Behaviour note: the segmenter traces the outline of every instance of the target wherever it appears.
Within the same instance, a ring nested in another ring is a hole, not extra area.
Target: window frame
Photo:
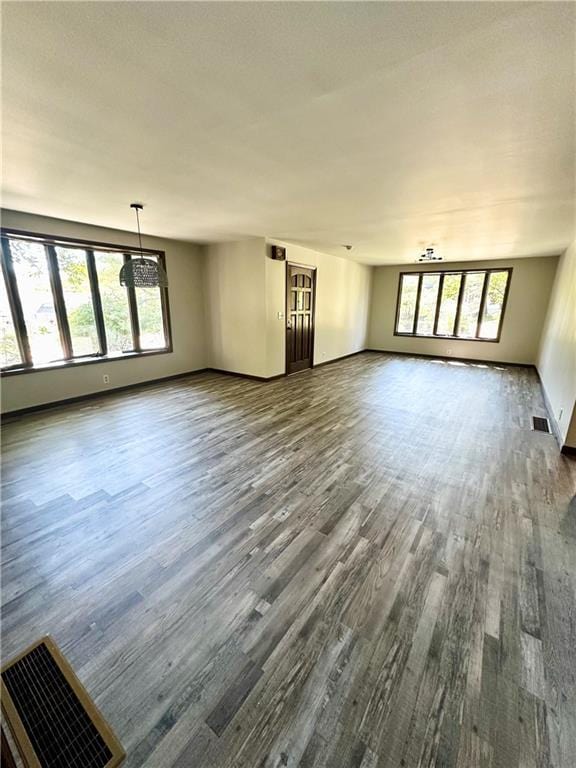
[[[444,270],[436,269],[403,271],[399,273],[394,331],[394,336],[429,339],[496,343],[500,342],[503,324],[513,271],[512,267],[488,268],[452,269]],[[466,281],[465,276],[471,273],[479,273],[484,275],[481,297],[476,324],[476,334],[472,337],[453,335],[437,334],[444,280],[446,275],[460,275],[461,277],[453,329],[457,332],[459,325]],[[497,335],[494,339],[479,336],[483,316],[485,309],[490,276],[493,273],[501,273],[505,271],[508,275],[502,303]],[[423,278],[426,275],[439,275],[438,291],[436,297],[434,324],[432,334],[416,334]],[[412,332],[398,331],[401,305],[400,303],[404,276],[419,276]]]
[[[2,377],[70,367],[172,353],[173,347],[168,288],[159,287],[161,305],[163,329],[166,346],[160,348],[148,349],[142,347],[135,289],[126,289],[133,345],[133,349],[120,353],[108,353],[105,324],[94,251],[116,252],[123,255],[124,261],[141,256],[140,248],[98,241],[44,234],[17,229],[1,227],[0,231],[1,245],[1,265],[22,363],[0,369]],[[21,301],[9,243],[10,239],[26,240],[43,244],[46,254],[51,288],[63,353],[63,359],[34,365]],[[90,355],[74,356],[66,307],[56,250],[57,246],[77,248],[85,253],[90,292],[96,327],[99,351]],[[142,254],[156,256],[162,268],[166,271],[165,250],[142,248]]]

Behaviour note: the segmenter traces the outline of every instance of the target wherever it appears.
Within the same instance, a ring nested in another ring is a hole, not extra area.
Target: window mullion
[[[458,297],[456,316],[455,317],[453,331],[453,336],[456,337],[458,336],[461,312],[462,305],[465,287],[466,277],[467,273],[462,273],[461,278]]]
[[[442,298],[443,290],[444,276],[443,271],[440,275],[436,303],[435,316],[434,321],[433,332],[433,336],[437,336],[437,331],[439,319]]]
[[[396,311],[394,325],[394,332],[395,334],[399,333],[399,325],[400,321],[401,307],[403,292],[404,282],[406,278],[406,274],[401,273],[399,280],[396,301]]]
[[[140,330],[138,312],[135,289],[134,287],[127,287],[132,334],[134,351],[140,352],[141,350]],[[131,258],[130,254],[124,253],[124,263],[127,263]]]
[[[506,286],[505,287],[504,294],[502,302],[497,334],[497,340],[500,340],[505,311],[509,293],[512,270],[510,267],[509,269],[503,270],[507,272]]]
[[[415,335],[417,332],[418,319],[421,294],[423,275],[420,271],[419,276],[416,300],[414,319],[413,326],[413,334]]]
[[[45,247],[48,261],[50,282],[52,291],[57,322],[59,330],[60,337],[65,359],[73,359],[73,350],[65,303],[56,251],[54,246],[45,244]]]
[[[2,266],[10,308],[20,354],[23,365],[29,367],[33,365],[30,345],[15,273],[12,260],[9,239],[2,237]]]
[[[86,249],[86,261],[91,293],[92,303],[94,314],[100,354],[107,355],[107,339],[103,313],[102,303],[100,294],[98,277],[94,253],[92,249]]]
[[[486,302],[487,298],[487,293],[491,271],[490,269],[484,273],[484,280],[482,290],[481,299],[478,316],[476,328],[476,338],[480,338],[480,332],[482,320],[484,315]]]
[[[169,299],[167,287],[160,287],[161,307],[163,323],[165,347],[172,350],[172,338],[170,322]],[[166,274],[167,274],[166,266],[164,257],[160,255],[158,257],[160,263]]]

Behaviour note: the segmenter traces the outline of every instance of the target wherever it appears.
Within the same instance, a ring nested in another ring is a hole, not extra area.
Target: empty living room
[[[1,764],[7,768],[574,768],[576,764],[576,2],[408,1],[363,2],[1,1],[2,173],[0,315],[1,459]]]

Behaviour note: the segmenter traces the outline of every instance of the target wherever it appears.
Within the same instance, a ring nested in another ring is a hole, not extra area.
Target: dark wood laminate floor
[[[3,659],[45,632],[52,632],[128,750],[127,766],[206,768],[300,766],[304,768],[357,768],[435,766],[519,768],[572,768],[576,760],[576,463],[559,454],[553,437],[530,431],[531,414],[546,415],[534,370],[453,364],[369,353],[267,385],[210,373],[28,417],[4,426],[2,574]]]

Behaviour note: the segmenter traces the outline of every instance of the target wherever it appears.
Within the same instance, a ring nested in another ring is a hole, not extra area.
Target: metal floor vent
[[[43,637],[2,668],[1,678],[2,710],[24,764],[36,768],[113,768],[121,764],[125,756],[123,749],[51,637]]]
[[[543,417],[534,416],[532,417],[533,425],[533,430],[547,433],[551,433],[548,419]]]

